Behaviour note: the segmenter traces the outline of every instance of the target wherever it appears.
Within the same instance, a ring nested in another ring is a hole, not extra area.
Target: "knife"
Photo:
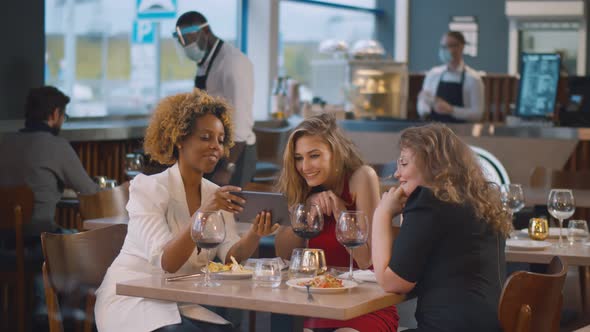
[[[176,281],[183,280],[195,277],[201,276],[204,274],[200,273],[193,273],[195,274],[182,275],[178,276],[168,277],[165,279],[167,282],[172,281]]]

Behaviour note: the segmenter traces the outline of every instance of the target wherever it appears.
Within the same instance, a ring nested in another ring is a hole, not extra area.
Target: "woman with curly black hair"
[[[210,96],[198,89],[191,93],[180,94],[165,98],[158,106],[146,132],[144,148],[153,160],[171,167],[161,173],[149,176],[139,175],[131,182],[129,202],[127,208],[130,218],[127,235],[122,250],[109,269],[97,294],[95,310],[97,327],[101,331],[230,331],[230,326],[223,318],[199,306],[181,307],[176,303],[116,295],[116,282],[183,270],[187,271],[204,266],[216,255],[222,262],[229,262],[232,255],[239,261],[249,257],[257,249],[260,238],[273,232],[279,225],[271,227],[270,213],[259,212],[250,230],[241,239],[237,234],[233,213],[241,211],[241,206],[235,203],[244,203],[243,199],[231,193],[242,189],[234,186],[220,187],[203,178],[203,174],[211,172],[222,156],[226,155],[233,144],[231,122],[229,118],[229,105],[221,99]],[[222,210],[226,227],[226,239],[215,249],[205,251],[195,247],[190,235],[190,229],[194,214],[198,211],[215,211]]]

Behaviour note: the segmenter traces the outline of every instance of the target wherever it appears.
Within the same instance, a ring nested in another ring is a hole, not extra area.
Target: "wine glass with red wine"
[[[350,254],[349,274],[348,279],[352,281],[353,279],[353,249],[362,246],[367,242],[369,234],[369,226],[368,219],[364,212],[360,211],[345,211],[341,213],[336,226],[336,236],[338,241],[349,250]]]
[[[310,239],[318,236],[323,229],[324,223],[323,216],[318,205],[314,204],[299,204],[294,207],[291,212],[291,225],[294,233],[300,237],[306,239]]]
[[[206,274],[203,282],[196,283],[197,286],[206,287],[216,287],[221,285],[217,282],[211,282],[210,278],[209,263],[209,249],[213,249],[215,248],[224,241],[226,234],[224,218],[220,211],[209,212],[207,211],[197,211],[191,230],[191,239],[195,242],[197,247],[205,251],[207,259]]]

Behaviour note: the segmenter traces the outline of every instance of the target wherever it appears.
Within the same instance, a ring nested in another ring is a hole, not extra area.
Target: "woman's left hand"
[[[251,227],[250,231],[260,237],[268,236],[279,228],[279,224],[272,225],[272,216],[270,211],[263,211],[258,213],[254,222]]]
[[[336,218],[338,218],[340,213],[346,210],[346,205],[343,199],[330,190],[327,190],[316,194],[321,202],[323,206],[326,206],[326,211],[321,211],[327,215],[332,215]]]
[[[394,186],[388,191],[383,194],[382,198],[377,207],[377,209],[382,210],[394,217],[400,214],[407,200],[407,196],[401,187],[396,187]]]

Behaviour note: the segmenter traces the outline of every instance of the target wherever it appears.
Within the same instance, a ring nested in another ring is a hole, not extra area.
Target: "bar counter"
[[[503,163],[513,182],[528,183],[529,170],[536,165],[559,169],[590,169],[590,128],[512,126],[476,123],[477,124],[449,124],[451,128],[469,144],[488,150]],[[70,141],[79,154],[90,175],[104,175],[121,181],[125,179],[122,171],[124,154],[142,147],[141,143],[149,118],[145,117],[132,117],[113,119],[93,119],[82,121],[71,121],[64,124],[60,135]],[[399,153],[397,146],[400,131],[408,127],[424,124],[424,122],[401,120],[341,120],[340,125],[357,145],[367,162],[373,164],[386,163],[396,159]],[[294,126],[302,120],[296,117],[285,121],[264,121],[256,122],[256,127],[275,128],[283,126]],[[0,121],[0,139],[6,133],[16,131],[23,126],[23,120]],[[98,163],[97,158],[107,159]]]
[[[80,142],[141,139],[150,119],[146,117],[131,117],[129,118],[78,120],[65,122],[60,135],[73,142]],[[486,137],[500,137],[556,139],[586,141],[590,141],[590,128],[519,126],[508,126],[504,125],[475,123],[476,124],[448,124],[459,136]],[[340,124],[346,131],[359,132],[399,132],[408,127],[425,124],[425,122],[404,120],[340,120]],[[24,120],[2,120],[0,124],[0,138],[5,133],[18,131],[24,125]],[[257,121],[255,125],[262,127],[279,127],[286,124],[286,121]],[[292,118],[287,122],[293,126],[300,122],[302,118]]]

